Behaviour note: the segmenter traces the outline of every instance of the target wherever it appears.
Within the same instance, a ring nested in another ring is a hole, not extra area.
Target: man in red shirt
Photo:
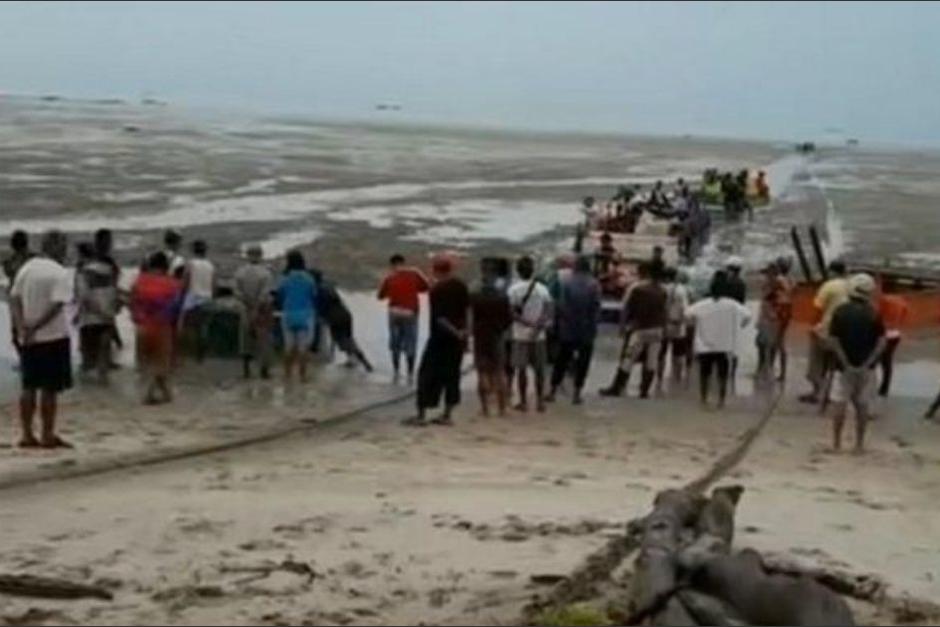
[[[418,340],[419,294],[429,290],[429,280],[417,269],[406,266],[404,256],[395,253],[390,260],[390,271],[381,284],[377,295],[380,300],[388,300],[390,348],[396,381],[399,379],[401,354],[405,354],[407,361],[409,384],[413,379],[417,344]]]

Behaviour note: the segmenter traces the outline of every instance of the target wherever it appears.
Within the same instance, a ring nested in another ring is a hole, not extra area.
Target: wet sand
[[[531,582],[532,575],[564,576],[634,517],[646,511],[655,491],[687,482],[734,444],[737,435],[754,422],[763,400],[742,395],[723,413],[703,412],[686,391],[655,400],[602,400],[592,392],[609,377],[616,342],[603,340],[589,386],[588,404],[577,409],[562,398],[544,415],[514,413],[507,419],[477,417],[472,377],[464,381],[465,399],[453,428],[404,429],[397,422],[413,411],[410,399],[338,424],[327,423],[266,444],[152,467],[126,469],[96,477],[6,489],[0,522],[8,539],[0,556],[3,570],[98,582],[114,590],[115,601],[48,601],[0,597],[0,615],[15,621],[33,607],[50,623],[312,624],[503,624],[516,620],[523,605],[548,588]],[[724,481],[747,486],[738,517],[739,545],[886,577],[893,593],[932,599],[938,594],[938,528],[940,429],[919,419],[924,400],[893,399],[871,429],[871,452],[865,457],[825,455],[829,423],[795,402],[796,380],[779,411],[744,462]],[[134,413],[133,431],[173,414],[176,421],[257,428],[251,417],[276,415],[274,401],[260,414],[240,391],[229,405],[199,401],[191,391],[161,416]],[[310,407],[285,401],[280,421],[298,420]],[[87,411],[84,418],[114,424],[108,410]],[[321,379],[337,380],[348,373],[330,366]],[[222,431],[206,434],[213,438],[232,437]],[[375,390],[391,387],[374,380]]]
[[[133,370],[124,368],[109,391],[87,383],[65,396],[65,433],[80,446],[72,453],[2,453],[0,478],[64,475],[107,459],[132,459],[286,430],[290,435],[264,444],[157,466],[130,468],[94,477],[4,489],[2,570],[99,582],[115,591],[115,601],[52,602],[0,596],[0,617],[9,623],[330,624],[363,623],[504,624],[514,622],[530,597],[547,589],[530,581],[532,575],[563,576],[630,519],[647,511],[654,492],[692,479],[754,420],[759,401],[751,397],[752,348],[742,360],[738,397],[726,413],[703,412],[687,394],[651,401],[598,399],[593,391],[608,379],[618,347],[613,337],[600,342],[586,407],[558,403],[547,415],[479,420],[470,377],[464,383],[466,398],[452,429],[410,430],[397,424],[413,408],[410,399],[339,423],[309,425],[339,412],[408,392],[388,382],[382,310],[369,293],[351,293],[360,339],[381,370],[371,378],[333,364],[320,368],[311,387],[239,381],[237,363],[216,363],[180,373],[177,404],[158,410],[140,408]],[[733,250],[754,266],[788,248],[783,235],[793,223],[826,222],[832,200],[842,218],[838,252],[865,251],[878,228],[855,204],[892,190],[854,187],[888,184],[865,168],[912,172],[906,189],[921,194],[910,206],[924,207],[934,162],[925,157],[912,170],[902,157],[837,150],[794,160],[787,147],[758,143],[330,125],[297,120],[194,119],[174,110],[4,102],[0,103],[0,193],[10,202],[3,228],[62,226],[79,238],[96,226],[116,226],[122,263],[132,264],[167,225],[180,226],[187,238],[207,237],[224,273],[232,270],[244,243],[263,240],[272,259],[297,244],[346,289],[372,290],[392,249],[423,261],[431,243],[463,251],[467,276],[477,255],[557,250],[567,239],[580,195],[606,195],[618,182],[695,175],[705,167],[773,167],[793,184],[777,191],[774,209],[759,212],[754,228],[720,231],[705,261],[716,261]],[[739,544],[883,575],[898,594],[937,597],[940,428],[918,419],[939,378],[933,335],[902,345],[895,399],[880,408],[867,457],[826,456],[829,423],[792,399],[803,390],[796,358],[785,403],[742,465],[728,478],[748,488],[738,518]],[[931,254],[929,241],[914,242],[932,217],[912,209],[917,217],[890,238],[892,250]],[[0,392],[11,411],[16,387],[7,353]]]

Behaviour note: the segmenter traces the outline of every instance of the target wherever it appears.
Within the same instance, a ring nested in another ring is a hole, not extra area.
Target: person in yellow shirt
[[[833,260],[829,266],[829,272],[832,277],[819,288],[814,300],[814,306],[818,320],[817,324],[810,330],[809,356],[806,376],[812,387],[812,392],[801,396],[800,401],[808,403],[819,403],[827,373],[832,365],[830,352],[828,348],[828,328],[834,311],[849,299],[850,290],[847,278],[847,268],[842,260]]]

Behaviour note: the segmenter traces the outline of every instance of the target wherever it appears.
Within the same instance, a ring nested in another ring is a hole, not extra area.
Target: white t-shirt
[[[201,300],[209,300],[213,297],[214,267],[211,261],[203,258],[193,258],[188,262],[189,282],[188,291],[193,296]]]
[[[61,265],[48,257],[34,257],[24,264],[17,274],[10,296],[21,299],[25,325],[33,325],[55,304],[67,305],[73,299],[73,282],[69,272]],[[31,343],[43,343],[69,338],[69,329],[64,306],[57,316],[35,332]]]
[[[536,282],[521,312],[521,318],[532,325],[541,321],[545,324],[549,324],[552,302],[552,298],[547,288],[540,283]],[[512,340],[517,341],[544,341],[546,336],[544,327],[537,330],[533,327],[514,320],[512,328]],[[516,281],[508,291],[508,297],[514,312],[520,307],[529,290],[531,281]]]
[[[186,268],[186,259],[181,255],[169,249],[168,249],[163,252],[167,259],[169,267],[169,273],[171,276],[176,274],[179,270]]]
[[[687,311],[687,317],[695,322],[695,334],[694,349],[696,354],[719,352],[724,353],[734,353],[738,344],[738,338],[743,328],[751,320],[751,314],[748,308],[732,299],[724,297],[717,300],[709,297],[690,306]]]

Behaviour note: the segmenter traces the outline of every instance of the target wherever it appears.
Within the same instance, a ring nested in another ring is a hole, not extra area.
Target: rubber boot
[[[640,398],[645,399],[649,398],[649,392],[657,373],[653,370],[643,370],[642,375],[640,393]]]
[[[602,388],[599,392],[601,396],[610,397],[620,397],[628,384],[629,374],[618,368],[616,372],[615,377],[610,386],[606,388]]]

